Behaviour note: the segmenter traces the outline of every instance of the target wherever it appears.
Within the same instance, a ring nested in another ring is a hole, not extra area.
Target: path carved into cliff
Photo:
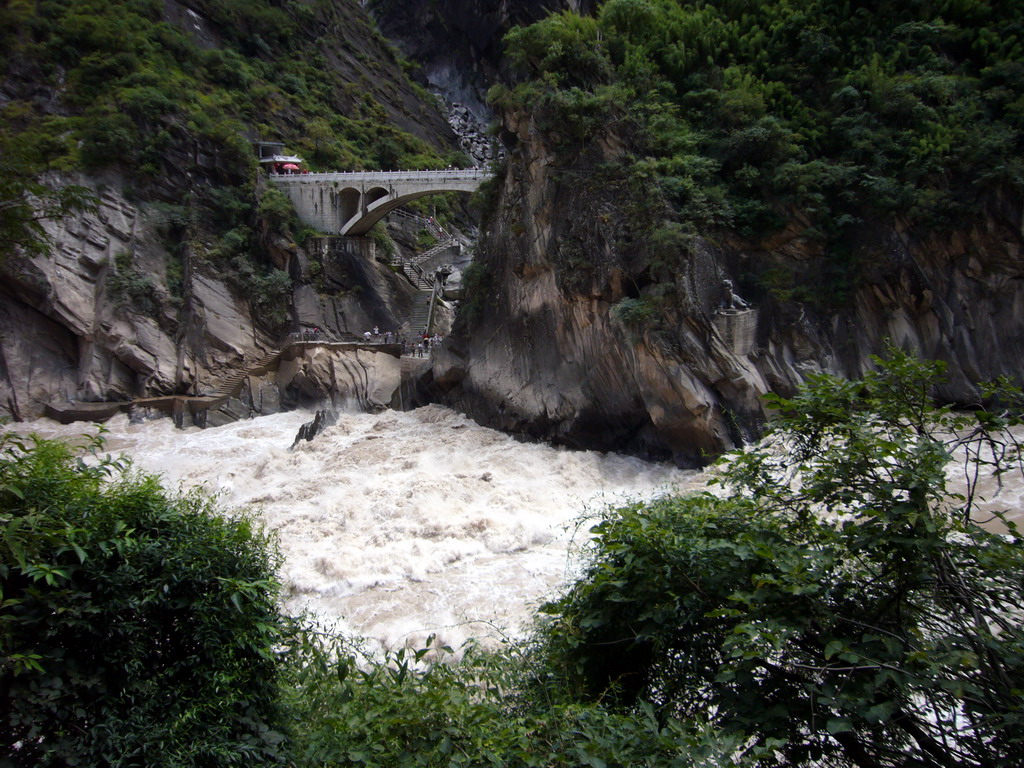
[[[135,408],[153,408],[179,418],[186,409],[195,412],[216,407],[237,394],[248,377],[261,375],[276,369],[283,357],[289,357],[311,348],[350,351],[364,350],[385,353],[397,358],[401,358],[401,344],[370,344],[359,342],[311,340],[295,340],[283,345],[281,349],[270,351],[252,365],[233,374],[224,380],[211,395],[162,395],[117,402],[54,404],[46,405],[46,416],[62,422],[105,420],[119,411],[129,411]]]

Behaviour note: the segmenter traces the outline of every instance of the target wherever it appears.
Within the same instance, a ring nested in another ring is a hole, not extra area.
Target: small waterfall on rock
[[[223,506],[257,505],[267,526],[278,534],[285,561],[281,574],[286,587],[286,609],[294,614],[307,609],[347,630],[389,646],[420,641],[430,633],[455,646],[468,637],[496,636],[497,630],[518,633],[528,625],[533,608],[573,574],[572,540],[586,535],[587,525],[576,531],[580,516],[613,503],[699,482],[700,474],[618,455],[557,449],[543,444],[527,444],[485,428],[444,407],[433,405],[408,412],[344,413],[311,442],[301,441],[289,450],[299,427],[313,417],[309,411],[297,411],[233,423],[217,428],[176,430],[169,418],[131,425],[123,415],[109,421],[108,448],[131,455],[140,468],[161,473],[168,487],[199,485],[219,494]],[[46,419],[17,426],[47,436],[74,436],[90,430],[83,424],[62,426]]]

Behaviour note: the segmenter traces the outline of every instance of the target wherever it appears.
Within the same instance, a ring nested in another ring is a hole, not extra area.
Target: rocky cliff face
[[[131,203],[111,185],[98,191],[98,210],[47,225],[52,242],[51,255],[12,259],[5,267],[0,287],[0,411],[19,419],[40,415],[46,403],[117,400],[164,394],[205,394],[282,344],[282,335],[270,330],[251,301],[238,295],[238,288],[185,244],[183,275],[173,275],[164,235],[166,223],[159,206]],[[415,289],[376,259],[372,241],[314,237],[306,248],[291,247],[283,252],[295,280],[289,304],[290,327],[320,327],[330,339],[358,334],[370,327],[396,328],[411,309]],[[245,414],[274,412],[281,407],[281,398],[250,395]],[[379,396],[388,402],[395,387],[383,394],[356,386],[352,398],[360,401]],[[286,407],[309,399],[284,397]]]
[[[484,423],[573,446],[622,450],[694,465],[753,436],[765,415],[760,398],[766,391],[790,392],[808,374],[822,369],[855,376],[870,366],[869,355],[883,352],[887,340],[949,363],[949,384],[943,396],[966,404],[977,399],[975,382],[1004,373],[1024,380],[1024,310],[1021,203],[1015,200],[992,201],[989,216],[960,231],[924,236],[899,225],[866,231],[854,248],[868,267],[849,300],[832,311],[817,311],[762,290],[749,309],[723,310],[723,279],[742,285],[748,272],[778,263],[799,271],[821,257],[808,233],[796,222],[771,241],[752,243],[734,240],[714,245],[698,238],[669,259],[676,270],[673,295],[684,299],[666,305],[649,279],[659,248],[632,239],[623,189],[601,182],[595,168],[619,156],[614,139],[595,142],[589,167],[559,168],[529,118],[510,114],[505,127],[516,142],[496,196],[495,213],[478,251],[477,304],[470,298],[462,320],[434,368],[435,383],[448,400]]]
[[[162,310],[169,307],[166,275],[153,282],[153,312],[149,315],[126,309],[107,287],[117,253],[133,246],[151,273],[164,272],[163,249],[147,216],[116,192],[108,189],[100,194],[96,214],[85,214],[47,225],[52,243],[51,255],[12,259],[5,267],[0,291],[0,397],[9,414],[17,418],[39,415],[44,404],[54,399],[124,399],[148,391],[167,391],[195,377],[195,354],[178,354],[176,338],[181,330],[175,315]],[[208,318],[214,334],[232,326],[236,327],[211,349],[207,363],[214,368],[229,354],[241,355],[254,350],[257,340],[244,332],[237,307],[224,287],[198,278],[197,283],[197,310]]]
[[[88,173],[49,172],[45,179],[54,185],[82,184],[96,193],[97,210],[45,225],[52,244],[49,256],[15,255],[0,263],[0,418],[30,418],[41,414],[47,402],[126,400],[141,396],[210,393],[280,344],[287,331],[318,327],[333,339],[373,328],[396,329],[408,318],[418,297],[415,289],[389,268],[369,238],[361,241],[311,237],[298,246],[296,226],[262,217],[258,205],[268,190],[254,176],[249,139],[308,138],[309,116],[294,103],[279,98],[271,115],[249,104],[250,135],[232,135],[220,145],[177,124],[173,111],[166,116],[147,115],[148,122],[166,121],[169,133],[161,148],[159,173],[117,164],[117,151],[111,151],[112,166]],[[454,136],[435,104],[407,79],[392,51],[359,5],[293,9],[294,42],[331,75],[316,107],[355,118],[360,109],[374,113],[384,145],[402,139],[396,127],[444,152],[455,144]],[[0,108],[40,117],[78,115],[80,105],[64,103],[66,81],[29,58],[0,61]],[[203,55],[223,47],[226,35],[245,32],[218,21],[224,3],[185,4],[170,0],[162,5],[163,21],[185,34]],[[271,396],[262,384],[235,405],[239,413],[271,412],[300,398]],[[261,41],[252,56],[256,72],[275,71],[266,61],[284,59]],[[244,80],[253,76],[225,71],[222,78]],[[356,388],[355,399],[368,401],[372,396]],[[223,60],[240,63],[236,52]],[[224,147],[234,144],[243,158]],[[292,76],[292,87],[306,87]],[[277,83],[262,88],[272,93]]]
[[[594,0],[475,0],[371,0],[369,7],[383,32],[399,46],[405,55],[420,65],[420,75],[425,84],[444,101],[447,107],[449,125],[459,138],[460,149],[477,165],[485,165],[495,160],[500,149],[487,135],[487,130],[495,115],[485,101],[489,87],[502,78],[505,67],[502,45],[502,37],[515,26],[532,24],[552,12],[566,9],[590,14],[599,4]]]
[[[569,9],[584,13],[591,13],[599,3],[594,0],[371,0],[369,7],[385,35],[397,42],[407,56],[421,65],[425,78],[432,89],[443,94],[446,100],[464,105],[481,121],[490,122],[492,115],[483,100],[487,90],[497,79],[502,67],[502,36],[513,27],[532,23],[555,11]]]
[[[924,234],[902,223],[864,226],[850,248],[864,266],[844,303],[801,301],[752,277],[776,267],[789,274],[812,270],[821,259],[820,247],[795,213],[788,228],[762,242],[732,236],[645,242],[635,218],[660,205],[655,194],[628,188],[599,170],[623,158],[622,144],[612,132],[596,137],[579,164],[565,165],[527,115],[507,114],[503,128],[511,156],[498,183],[460,322],[433,367],[434,393],[486,424],[577,447],[622,450],[692,465],[754,436],[765,416],[760,398],[766,391],[790,392],[808,373],[820,370],[859,375],[889,341],[950,363],[946,397],[967,404],[977,399],[976,382],[1004,373],[1024,380],[1024,313],[1021,203],[1009,198],[991,199],[986,217],[952,232]],[[253,222],[275,267],[287,273],[291,284],[280,303],[286,320],[268,321],[266,308],[217,268],[210,225],[171,224],[165,205],[137,200],[124,176],[112,173],[82,181],[98,192],[99,209],[51,226],[52,255],[6,262],[0,284],[0,415],[31,417],[60,400],[123,400],[142,395],[211,392],[280,344],[284,329],[319,327],[332,336],[400,327],[417,302],[414,289],[390,269],[372,243],[312,238],[301,247],[265,222]],[[431,85],[486,115],[479,96],[502,66],[498,41],[504,29],[542,16],[549,3],[381,2],[374,5],[383,26],[421,60]],[[211,422],[317,402],[343,383],[366,408],[394,402],[401,374],[389,359],[368,365],[327,355],[286,364],[280,377],[252,378]],[[203,192],[223,172],[215,149],[197,144],[188,155],[177,146],[168,156],[179,173],[162,177],[151,191],[165,203]],[[387,104],[387,115],[434,140],[445,132],[443,118],[414,104],[408,87],[391,94],[389,75],[359,80]],[[216,30],[182,5],[167,3],[170,21],[187,27],[203,47],[216,46]],[[380,40],[326,57],[358,79],[360,63],[378,58]],[[753,306],[723,308],[725,278]],[[13,79],[4,92],[24,99],[32,83]],[[568,0],[557,7],[589,6]]]

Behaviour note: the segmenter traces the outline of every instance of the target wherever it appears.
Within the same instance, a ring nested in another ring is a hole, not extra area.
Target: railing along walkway
[[[454,236],[442,227],[432,218],[425,217],[400,208],[391,212],[388,216],[395,216],[413,221],[423,228],[428,230],[439,241],[453,241],[457,240]]]
[[[213,393],[208,395],[167,395],[133,399],[129,404],[133,407],[137,406],[162,410],[174,409],[184,403],[197,404],[207,408],[215,406],[237,394],[246,378],[264,373],[271,369],[285,353],[297,347],[304,348],[319,346],[334,349],[364,350],[378,352],[382,351],[395,357],[401,357],[401,346],[396,344],[371,343],[355,340],[330,340],[324,337],[310,338],[305,334],[299,333],[287,336],[281,349],[270,351],[252,365],[240,371],[235,372],[225,379]]]
[[[271,173],[270,177],[276,180],[311,181],[333,181],[357,183],[378,181],[383,183],[409,181],[435,181],[446,182],[481,181],[491,177],[491,172],[484,169],[446,169],[444,170],[416,171],[360,171],[338,172],[314,172],[283,174]]]

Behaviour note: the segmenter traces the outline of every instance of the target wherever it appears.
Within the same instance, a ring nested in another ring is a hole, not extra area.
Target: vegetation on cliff
[[[26,158],[19,146],[0,137],[0,264],[16,251],[32,254],[46,251],[50,243],[43,222],[61,219],[75,211],[92,209],[95,200],[87,189],[76,184],[54,189],[31,178],[37,169],[31,158]]]
[[[28,192],[45,201],[61,204],[62,188],[54,173],[81,173],[123,186],[131,202],[163,202],[170,261],[180,265],[182,248],[225,275],[258,307],[257,317],[271,326],[284,319],[289,291],[278,290],[287,278],[270,252],[275,243],[295,243],[303,234],[289,215],[281,215],[274,192],[261,189],[252,139],[279,140],[306,159],[312,170],[435,168],[452,161],[444,147],[446,125],[429,93],[408,79],[409,64],[400,60],[356,3],[288,0],[203,0],[189,4],[151,0],[6,2],[0,10],[0,74],[6,99],[0,111],[4,151],[19,159],[19,171],[6,181],[2,200],[24,200]]]
[[[728,494],[667,498],[605,511],[593,529],[588,568],[564,596],[547,606],[533,641],[491,653],[468,647],[460,660],[435,643],[374,657],[356,642],[284,619],[275,606],[274,549],[246,518],[222,518],[200,495],[167,495],[151,477],[126,474],[122,461],[79,455],[58,443],[6,437],[0,457],[0,692],[0,761],[12,765],[99,765],[490,766],[536,768],[580,766],[825,766],[866,768],[1011,765],[1021,751],[1024,679],[1024,542],[1012,524],[999,536],[976,524],[978,495],[951,493],[946,469],[955,452],[966,457],[967,478],[1021,469],[1020,449],[1005,430],[1020,419],[1022,393],[1001,384],[990,391],[1001,407],[962,416],[932,406],[929,397],[942,368],[897,354],[860,382],[819,376],[795,398],[774,400],[780,415],[763,445],[731,457],[721,472]]]
[[[507,52],[524,78],[515,88],[495,87],[491,99],[502,109],[529,116],[547,143],[559,151],[559,164],[579,176],[595,165],[591,149],[595,138],[623,143],[623,155],[611,168],[597,169],[624,186],[661,190],[662,205],[638,198],[657,211],[656,220],[641,225],[639,236],[648,238],[667,223],[704,236],[739,235],[755,243],[796,219],[825,257],[801,278],[816,280],[822,301],[842,297],[859,270],[852,244],[865,223],[901,219],[927,231],[958,226],[981,212],[999,191],[1019,194],[1024,182],[1024,12],[1016,3],[820,2],[761,3],[744,0],[681,3],[674,0],[608,0],[593,18],[565,11],[507,35]],[[620,210],[623,216],[644,218],[645,209],[625,199]],[[784,286],[794,275],[765,274],[765,285]]]
[[[176,9],[185,19],[170,18],[164,4],[147,0],[96,2],[89,0],[53,0],[49,2],[6,4],[0,26],[4,56],[0,66],[10,89],[22,97],[3,107],[4,128],[34,147],[46,167],[67,169],[115,167],[129,172],[138,181],[190,171],[211,171],[219,181],[246,181],[256,166],[250,138],[279,138],[306,155],[314,170],[435,166],[441,159],[425,142],[394,126],[389,113],[378,99],[387,84],[373,83],[368,75],[350,83],[325,55],[331,44],[351,48],[353,40],[362,42],[364,49],[352,53],[369,68],[382,68],[387,60],[398,70],[394,55],[364,17],[347,3],[208,0]],[[342,38],[341,27],[352,28],[351,39]],[[196,148],[209,159],[195,158]]]

